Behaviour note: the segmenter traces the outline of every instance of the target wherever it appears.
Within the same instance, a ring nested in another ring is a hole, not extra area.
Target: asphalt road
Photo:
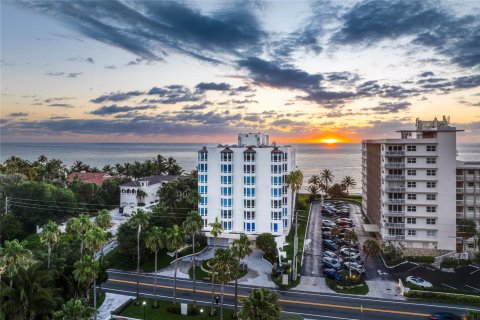
[[[447,311],[461,315],[465,311],[464,307],[429,303],[416,303],[404,301],[362,297],[351,295],[312,293],[291,290],[289,291],[278,291],[279,301],[284,311],[288,313],[300,314],[309,319],[362,320],[368,320],[427,319],[432,312]],[[135,273],[109,270],[109,279],[102,287],[103,291],[127,295],[135,296],[137,276]],[[177,297],[179,302],[191,302],[193,297],[192,292],[192,281],[185,279],[177,279]],[[168,277],[158,277],[157,286],[157,294],[159,299],[171,299],[173,292],[173,279]],[[141,297],[153,297],[154,278],[151,274],[141,274],[139,279],[140,285],[139,290]],[[210,284],[203,282],[197,282],[197,297],[199,304],[209,306],[211,299]],[[234,287],[228,284],[225,288],[225,304],[228,308],[233,306],[233,295]],[[239,289],[239,297],[246,297],[254,287],[241,285]],[[220,295],[220,286],[215,286],[215,295]]]
[[[307,229],[306,239],[310,239],[309,245],[305,247],[305,249],[301,274],[305,276],[320,276],[323,274],[322,269],[322,231],[321,233],[322,223],[321,213],[322,203],[320,202],[314,202],[312,205],[312,209],[309,222]]]

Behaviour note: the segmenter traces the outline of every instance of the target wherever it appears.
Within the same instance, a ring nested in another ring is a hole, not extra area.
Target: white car
[[[341,263],[342,261],[342,259],[339,259],[335,253],[331,251],[325,251],[324,254],[324,258],[336,259],[340,261]]]
[[[434,286],[429,282],[421,278],[416,277],[412,276],[408,276],[406,279],[406,281],[417,286],[424,288],[430,288]]]
[[[345,262],[343,266],[346,270],[351,270],[351,271],[356,273],[359,274],[365,273],[365,268],[361,265],[357,263],[353,262]]]
[[[333,227],[331,228],[336,227],[336,225],[333,221],[329,220],[323,220],[322,223],[323,226],[331,227]]]
[[[356,249],[348,247],[343,247],[340,251],[341,254],[347,256],[351,255],[360,254],[360,251]]]

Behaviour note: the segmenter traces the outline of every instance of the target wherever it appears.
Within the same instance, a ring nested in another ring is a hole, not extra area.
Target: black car
[[[329,232],[323,232],[322,235],[322,239],[332,240],[333,239],[333,235]]]
[[[430,320],[459,320],[463,319],[461,317],[451,313],[447,312],[438,312],[436,313],[435,313],[430,316]]]
[[[334,214],[334,212],[327,209],[322,209],[321,212],[323,215],[329,216],[333,216]]]

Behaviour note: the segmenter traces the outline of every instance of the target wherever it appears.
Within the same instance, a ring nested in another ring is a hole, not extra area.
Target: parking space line
[[[412,271],[419,267],[419,265],[416,266],[406,271],[408,272]]]
[[[446,284],[442,283],[441,284],[441,285],[454,289],[458,289],[456,287],[450,286]]]
[[[479,271],[480,271],[480,268],[470,273],[470,275],[471,275]]]
[[[465,285],[465,286],[475,290],[480,291],[480,289],[473,287],[474,286]]]

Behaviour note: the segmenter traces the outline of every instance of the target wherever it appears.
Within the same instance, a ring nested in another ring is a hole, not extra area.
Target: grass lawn
[[[161,300],[158,301],[159,308],[155,309],[153,307],[153,299],[142,299],[142,301],[146,301],[145,310],[145,319],[149,320],[158,319],[166,320],[185,319],[196,319],[201,320],[203,316],[199,315],[191,316],[187,316],[176,314],[169,313],[167,310],[167,307],[171,301],[167,301]],[[143,305],[136,306],[133,302],[118,316],[130,317],[139,319],[143,319],[144,313],[144,309]],[[204,309],[203,320],[212,319],[220,319],[220,310],[221,309],[217,308],[217,315],[214,317],[210,317],[208,314],[210,307],[200,306]],[[233,310],[228,309],[224,308],[224,319],[232,319],[233,314]]]
[[[200,266],[197,266],[195,269],[196,280],[202,281],[211,282],[211,279],[210,274],[202,270]],[[238,279],[244,276],[249,272],[241,269],[239,275]],[[189,271],[189,275],[190,279],[193,279],[193,268],[190,268]]]
[[[302,252],[303,248],[310,206],[310,194],[298,194],[298,220],[299,224],[298,229],[298,246],[299,252],[298,257],[299,257],[297,266],[298,266],[297,270],[300,274],[301,266],[301,261],[303,258]],[[283,261],[293,260],[294,242],[295,228],[292,227],[289,234],[286,238],[286,242],[289,244],[285,247],[286,257]],[[272,280],[282,289],[287,289],[292,288],[298,285],[299,279],[295,282],[290,283],[287,287],[281,284],[282,280],[281,276],[278,277],[272,277]]]
[[[99,308],[103,303],[105,299],[106,294],[104,293],[106,292],[100,292],[99,288],[97,294],[97,308]],[[90,306],[93,307],[94,307],[93,288],[90,291]]]
[[[136,258],[130,255],[125,255],[118,252],[118,249],[114,249],[105,256],[109,264],[109,268],[113,268],[126,271],[136,271]],[[141,271],[148,272],[154,272],[155,263],[154,254],[150,254],[140,261],[140,267]],[[158,252],[158,269],[164,268],[170,265],[170,263],[173,259],[164,252]]]

